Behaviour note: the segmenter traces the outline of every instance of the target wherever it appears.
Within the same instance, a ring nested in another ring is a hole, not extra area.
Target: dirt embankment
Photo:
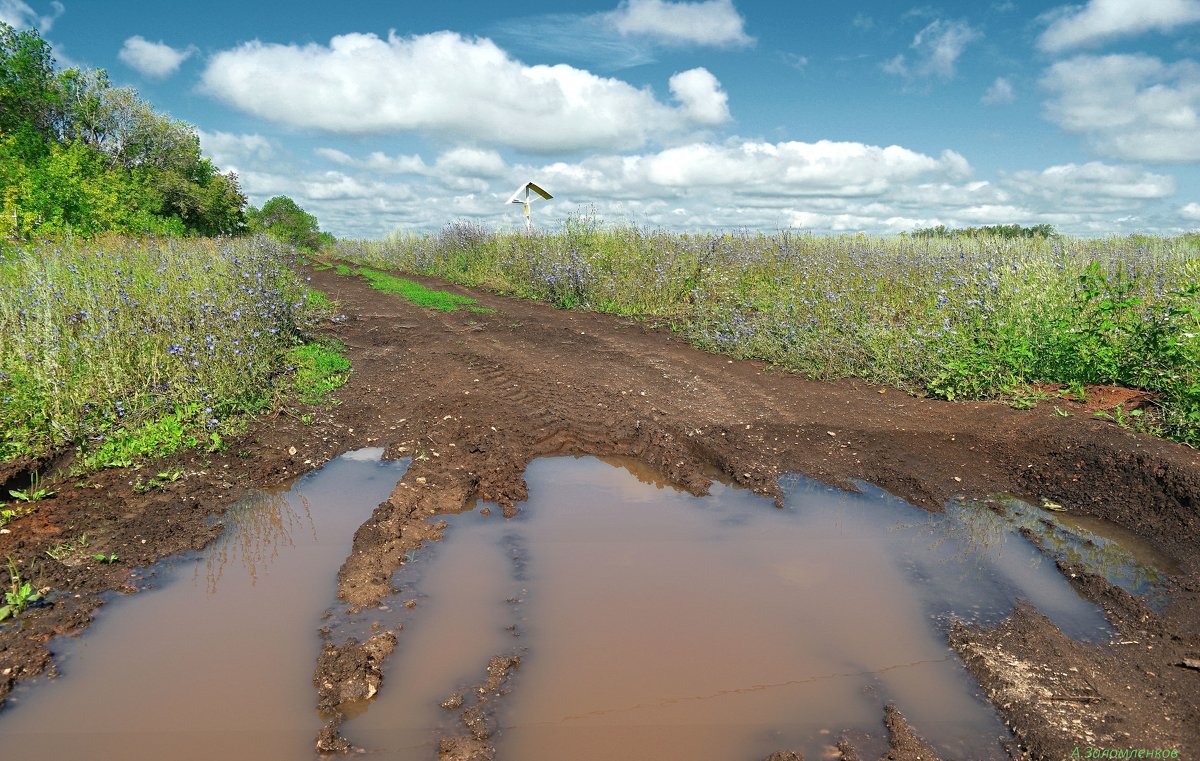
[[[1138,736],[1136,742],[1174,742],[1181,748],[1200,749],[1200,676],[1167,663],[1174,653],[1200,652],[1200,565],[1194,552],[1200,538],[1200,453],[1122,430],[1064,401],[1065,419],[1046,407],[1022,412],[997,404],[936,402],[856,382],[814,383],[754,362],[739,362],[693,350],[668,332],[607,316],[557,311],[542,305],[471,293],[495,313],[429,313],[327,270],[313,274],[313,284],[341,302],[348,319],[334,330],[347,344],[355,373],[334,406],[308,427],[289,415],[262,421],[227,453],[185,461],[188,477],[151,495],[132,495],[129,474],[102,474],[87,489],[66,488],[0,538],[0,552],[27,560],[76,530],[104,537],[123,560],[116,566],[41,564],[46,584],[63,591],[52,608],[27,612],[23,628],[0,633],[0,696],[12,682],[49,665],[44,644],[50,635],[85,624],[101,590],[129,583],[130,566],[201,544],[213,535],[206,517],[246,487],[282,481],[349,448],[385,445],[388,456],[415,458],[403,481],[360,529],[339,576],[339,594],[352,609],[376,605],[391,593],[390,577],[408,552],[437,533],[428,516],[459,511],[478,498],[497,502],[510,514],[525,497],[524,467],[535,457],[559,454],[625,455],[643,459],[685,490],[704,492],[714,471],[739,484],[778,498],[777,476],[793,470],[838,486],[860,478],[935,511],[951,496],[1008,492],[1114,521],[1155,542],[1181,565],[1167,617],[1150,616],[1173,646],[1143,663],[1141,689],[1160,690],[1173,705],[1169,734]],[[1063,652],[1064,664],[1084,657],[1019,611],[1009,623],[1041,646],[1014,654],[1042,667],[1045,653]],[[1046,713],[999,705],[1035,757],[1059,751],[1036,731],[1052,725]],[[1068,708],[1123,712],[1127,727],[1168,728],[1139,713],[1159,704],[1112,703],[1054,700]],[[995,649],[997,632],[957,631],[959,651]],[[994,669],[972,666],[990,692],[1002,689]],[[1129,645],[1099,649],[1129,665]],[[321,698],[339,695],[336,683]],[[336,741],[336,721],[325,736]],[[337,714],[336,697],[325,706]]]

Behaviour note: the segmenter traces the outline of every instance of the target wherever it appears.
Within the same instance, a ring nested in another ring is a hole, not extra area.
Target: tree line
[[[199,137],[194,126],[159,113],[132,88],[113,86],[105,71],[73,68],[58,71],[51,47],[36,30],[20,30],[0,21],[0,239],[23,239],[68,233],[88,236],[107,231],[133,235],[150,234],[217,236],[262,230],[301,246],[316,247],[321,241],[316,219],[285,196],[270,199],[261,210],[248,206],[235,172],[223,172],[201,153]]]
[[[917,229],[909,233],[912,237],[928,239],[933,238],[952,238],[956,237],[977,238],[993,237],[1007,239],[1050,238],[1055,237],[1057,233],[1053,225],[1047,224],[1040,224],[1029,226],[1024,226],[1017,224],[999,224],[975,227],[951,228],[941,225],[934,227]]]

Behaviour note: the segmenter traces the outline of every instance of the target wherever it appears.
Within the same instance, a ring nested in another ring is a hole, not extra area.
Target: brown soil
[[[355,372],[333,407],[317,411],[310,426],[291,413],[263,418],[222,454],[181,456],[184,479],[143,495],[131,490],[138,472],[99,473],[80,488],[66,482],[0,536],[0,557],[13,556],[40,586],[52,587],[51,605],[30,610],[0,632],[0,700],[20,680],[52,668],[51,637],[84,628],[107,590],[133,591],[144,582],[135,570],[161,557],[200,547],[217,533],[209,518],[250,488],[280,484],[344,451],[371,445],[386,446],[388,457],[415,457],[402,482],[355,535],[353,549],[339,574],[339,593],[351,609],[377,605],[392,592],[390,578],[408,551],[439,534],[429,515],[461,511],[479,498],[496,502],[510,515],[527,495],[522,473],[532,458],[558,454],[620,455],[642,459],[685,490],[704,492],[715,469],[731,481],[780,499],[776,477],[791,470],[842,487],[859,478],[934,511],[953,495],[981,496],[1005,492],[1113,521],[1153,542],[1181,568],[1172,581],[1172,604],[1163,616],[1108,602],[1121,637],[1140,645],[1082,646],[1067,640],[1035,612],[1022,609],[993,632],[957,627],[953,641],[1032,757],[1060,757],[1064,742],[1127,742],[1179,748],[1182,758],[1200,751],[1200,672],[1175,667],[1171,660],[1200,657],[1200,565],[1194,553],[1200,536],[1200,452],[1127,431],[1070,406],[1063,418],[1048,403],[1024,412],[996,404],[939,402],[856,382],[814,383],[757,362],[734,361],[693,350],[669,332],[642,323],[469,292],[494,314],[427,312],[329,271],[313,273],[313,284],[341,302],[348,319],[330,329],[346,343]],[[1067,700],[1039,689],[1040,674],[1074,672],[1086,673],[1098,700]],[[362,659],[335,646],[322,663],[340,663],[365,686],[390,647],[375,647]],[[359,691],[319,665],[316,680],[322,705],[338,715],[338,704]],[[90,549],[69,564],[48,559],[44,550],[86,532]],[[1104,583],[1076,577],[1092,599],[1117,597]],[[89,560],[91,548],[121,557],[111,566]],[[322,739],[339,748],[335,721]],[[470,292],[418,277],[434,287]]]

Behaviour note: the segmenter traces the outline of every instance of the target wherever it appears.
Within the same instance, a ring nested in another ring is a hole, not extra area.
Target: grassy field
[[[1063,384],[1078,394],[1086,384],[1111,384],[1153,391],[1157,401],[1153,413],[1126,421],[1193,445],[1200,445],[1200,241],[1193,237],[1086,240],[1055,238],[1005,239],[991,236],[935,238],[812,237],[793,233],[689,235],[627,227],[604,227],[575,218],[557,232],[495,233],[469,223],[455,223],[434,236],[398,235],[381,242],[341,242],[335,253],[340,259],[371,267],[429,274],[555,305],[664,320],[699,347],[739,357],[763,359],[819,379],[856,377],[949,398],[1029,398],[1032,384]]]
[[[0,461],[24,455],[38,457],[68,447],[78,447],[84,467],[119,466],[171,452],[182,446],[218,447],[240,416],[268,407],[281,392],[311,398],[316,391],[295,385],[326,387],[347,369],[336,361],[337,347],[320,343],[304,348],[309,320],[329,302],[306,287],[294,268],[294,251],[264,237],[237,239],[130,239],[111,237],[88,243],[40,243],[0,252]]]

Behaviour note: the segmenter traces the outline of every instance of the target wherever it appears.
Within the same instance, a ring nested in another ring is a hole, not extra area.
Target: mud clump
[[[463,707],[464,697],[457,693],[440,705],[444,708],[461,710],[460,720],[466,730],[465,734],[443,737],[439,742],[439,761],[491,761],[495,756],[495,748],[489,741],[496,729],[494,713],[496,708],[495,702],[507,692],[507,682],[512,673],[521,665],[520,655],[499,655],[490,659],[486,671],[487,675],[484,682],[470,692],[476,697],[474,704]],[[455,698],[458,706],[451,706]]]
[[[849,741],[843,738],[838,741],[836,745],[836,749],[840,755],[841,761],[861,761],[857,751]]]
[[[353,747],[349,741],[340,734],[340,724],[333,722],[323,727],[319,732],[316,743],[316,749],[322,753],[349,753]]]
[[[318,691],[318,709],[334,716],[320,731],[316,739],[316,750],[327,753],[346,753],[354,748],[341,734],[340,729],[344,717],[341,706],[351,702],[370,700],[378,691],[383,681],[382,662],[396,649],[397,637],[392,631],[383,631],[361,642],[352,637],[340,646],[327,641],[318,657],[313,683]]]
[[[491,761],[495,754],[495,749],[491,746],[469,737],[444,737],[439,742],[438,757],[439,761]]]
[[[889,746],[887,751],[878,761],[940,761],[940,757],[913,729],[900,711],[892,703],[885,706],[884,721],[889,737]],[[860,761],[860,756],[852,744],[846,739],[840,739],[836,745],[836,757],[842,761]],[[791,751],[777,751],[766,757],[763,761],[803,761],[803,757],[800,753]]]
[[[888,730],[890,738],[890,746],[888,751],[879,761],[939,761],[939,757],[916,733],[899,710],[893,705],[887,705],[885,709],[885,725]]]
[[[326,643],[319,657],[313,683],[317,687],[319,699],[318,708],[323,711],[339,711],[342,705],[349,702],[367,700],[375,695],[383,681],[382,663],[395,648],[397,639],[393,632],[386,631],[375,635],[361,643],[353,637],[341,645]]]
[[[481,696],[491,695],[496,696],[500,695],[499,689],[505,680],[521,663],[521,658],[518,654],[508,656],[495,656],[489,662],[487,669],[488,678],[484,684],[479,690]]]

